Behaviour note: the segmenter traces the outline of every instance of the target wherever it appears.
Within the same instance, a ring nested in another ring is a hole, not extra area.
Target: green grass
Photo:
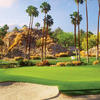
[[[70,58],[72,57],[60,57],[56,59],[47,59],[50,63],[55,65],[57,62],[63,62],[74,61]],[[92,65],[93,61],[97,60],[96,59],[96,57],[92,57],[89,59],[89,63],[87,64],[87,62],[86,58],[81,58],[82,63],[83,62],[88,65]],[[32,60],[32,63],[33,61],[36,65],[36,63],[42,61],[40,60]]]
[[[35,83],[39,84],[54,85],[58,86],[60,90],[61,91],[65,92],[66,91],[78,90],[79,92],[79,90],[96,89],[100,89],[100,69],[99,65],[93,66],[89,65],[91,66],[85,66],[77,67],[79,66],[71,67],[24,67],[20,68],[4,69],[0,69],[0,82],[10,81],[25,82]]]
[[[55,85],[59,87],[59,90],[70,95],[89,94],[100,94],[100,65],[97,65],[93,66],[92,64],[94,60],[95,62],[95,58],[94,57],[90,59],[90,63],[88,65],[76,66],[70,67],[72,66],[60,67],[30,67],[32,66],[26,67],[15,68],[5,69],[0,69],[0,82],[10,81],[25,82],[41,84],[50,85]],[[58,62],[72,61],[70,57],[62,57],[64,58],[50,59],[49,58],[49,62],[52,64],[56,64]],[[0,61],[0,63],[6,64],[11,62]],[[36,63],[40,61],[41,60],[32,60],[32,62]],[[86,63],[86,58],[82,58],[81,60]]]

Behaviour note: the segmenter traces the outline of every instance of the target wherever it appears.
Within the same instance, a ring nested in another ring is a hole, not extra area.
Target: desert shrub
[[[82,65],[82,62],[80,61],[72,61],[72,64],[73,66]]]
[[[35,65],[32,61],[28,60],[19,60],[18,63],[19,66],[34,66]]]
[[[82,57],[86,57],[86,52],[85,51],[81,51],[80,54]]]
[[[31,56],[31,59],[36,60],[42,59],[39,57],[41,56],[35,55],[37,56]]]
[[[35,64],[38,66],[49,66],[51,64],[46,60],[42,62]]]
[[[59,62],[55,65],[58,66],[66,66],[66,62]]]
[[[57,58],[51,55],[49,55],[45,58],[50,59],[55,59]]]
[[[64,52],[66,53],[63,52],[55,55],[57,57],[68,57],[69,56],[69,52]]]
[[[96,65],[100,63],[97,59],[96,61],[93,62],[93,65]]]
[[[73,64],[70,62],[59,62],[55,65],[58,66],[69,66]]]
[[[14,59],[15,61],[19,61],[25,59],[22,57],[15,57]]]

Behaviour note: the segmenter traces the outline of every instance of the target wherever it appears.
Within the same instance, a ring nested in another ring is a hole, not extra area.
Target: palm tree
[[[100,59],[99,58],[99,23],[100,11],[100,0],[98,0],[99,5],[99,9],[98,18],[98,22],[97,35],[97,51],[96,60]]]
[[[30,6],[26,9],[26,11],[30,17],[30,22],[29,23],[28,39],[27,39],[27,43],[26,43],[26,50],[28,45],[29,46],[29,59],[30,59],[30,49],[31,49],[31,31],[32,31],[32,26],[33,26],[33,18],[36,17],[39,15],[39,13],[36,7],[33,6]],[[27,50],[26,51],[27,51]]]
[[[40,23],[38,21],[35,25],[37,28],[37,30],[40,26]]]
[[[74,13],[70,15],[71,21],[71,22],[74,26],[74,43],[76,55],[77,56],[76,41],[76,28],[78,24],[78,12],[72,12]],[[82,15],[79,15],[79,20],[81,23],[82,17]],[[78,56],[77,59],[78,61]]]
[[[77,4],[78,16],[78,43],[79,55],[79,59],[78,59],[80,62],[80,28],[79,15],[79,4],[82,4],[83,2],[83,0],[75,0],[76,4]]]
[[[44,19],[46,19],[47,13],[51,10],[51,6],[46,2],[43,2],[40,7],[41,8],[41,12],[44,13],[45,13],[45,15]],[[46,21],[44,20],[43,35],[42,36],[42,55],[41,59],[43,62],[44,58],[44,54],[43,56],[44,51],[43,47],[44,49],[44,35],[46,31]]]
[[[87,42],[87,63],[89,63],[89,57],[88,44],[88,11],[87,4],[87,0],[85,0],[86,10],[86,19],[87,27],[86,32],[87,36],[86,34]]]
[[[50,28],[53,24],[54,23],[52,18],[51,15],[47,15],[46,19],[44,19],[46,22],[46,26],[47,30],[46,28],[45,40],[45,61],[46,59],[46,52],[47,40],[48,32],[49,26]]]

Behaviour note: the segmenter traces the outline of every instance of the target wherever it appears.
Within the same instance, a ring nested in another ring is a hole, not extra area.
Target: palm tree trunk
[[[75,51],[77,59],[78,60],[77,52],[76,43],[76,23],[74,26],[74,41],[75,45],[74,43],[75,49]]]
[[[79,53],[78,51],[79,56],[78,60],[80,61],[80,28],[79,15],[79,2],[78,4],[78,47],[79,51],[78,49]]]
[[[99,23],[100,11],[100,3],[99,5],[99,9],[98,18],[98,22],[97,35],[97,51],[96,60],[100,59],[99,58]]]
[[[30,20],[29,25],[28,34],[26,36],[26,49],[25,47],[26,50],[25,51],[27,55],[28,44],[29,42],[29,36],[31,24],[31,17],[30,15]]]
[[[88,11],[87,4],[87,0],[86,1],[86,17],[87,29],[87,38],[86,36],[87,40],[87,63],[89,63],[89,57],[88,44]]]
[[[45,30],[46,20],[45,22],[46,17],[46,13],[45,12],[44,24],[42,35],[42,55],[41,59],[43,63],[44,57],[44,40]]]
[[[30,56],[31,46],[31,35],[33,23],[33,15],[31,19],[31,24],[29,36],[29,58],[30,60]]]
[[[46,57],[47,53],[46,50],[47,46],[47,42],[48,30],[48,25],[47,23],[47,27],[45,39],[45,59],[46,61]]]

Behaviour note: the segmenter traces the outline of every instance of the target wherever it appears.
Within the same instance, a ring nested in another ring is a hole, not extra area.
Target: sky
[[[33,5],[33,6],[37,7],[40,13],[38,17],[39,18],[34,18],[34,25],[35,25],[36,22],[38,22],[42,25],[41,26],[43,25],[43,20],[44,14],[42,13],[41,12],[40,6],[42,2],[47,1],[51,6],[51,11],[48,13],[53,17],[54,21],[54,25],[52,27],[53,31],[54,30],[58,27],[62,28],[65,32],[73,32],[73,27],[74,27],[71,23],[70,14],[71,14],[75,11],[77,11],[77,6],[75,2],[74,1],[76,0],[0,0],[0,26],[5,25],[3,24],[8,24],[10,26],[14,25],[19,26],[23,26],[24,24],[28,25],[29,21],[29,17],[27,13],[26,14],[26,10],[29,5]],[[88,2],[88,8],[89,24],[89,30],[95,33],[97,32],[98,13],[98,0],[87,0]],[[85,3],[81,5],[80,6],[80,13],[82,14],[83,20],[82,20],[80,28],[84,30],[86,30],[86,26]],[[34,27],[36,26],[34,26],[32,26]]]

